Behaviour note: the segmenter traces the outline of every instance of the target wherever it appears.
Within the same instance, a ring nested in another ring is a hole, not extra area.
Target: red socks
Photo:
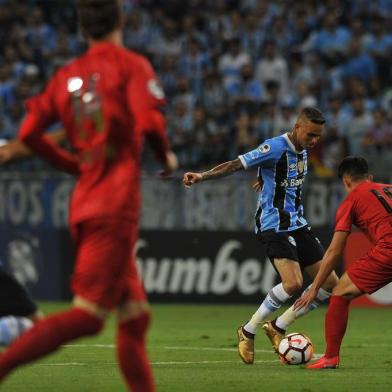
[[[56,350],[61,345],[67,342],[83,336],[97,334],[103,326],[103,322],[100,318],[96,317],[85,311],[77,308],[70,310],[50,316],[35,324],[35,326],[24,334],[14,343],[9,348],[5,353],[0,356],[0,380],[13,370],[17,366],[30,362]]]
[[[154,392],[155,388],[153,380],[152,370],[146,353],[145,344],[146,333],[150,319],[150,315],[146,313],[137,318],[129,320],[120,324],[118,328],[117,341],[117,354],[121,370],[128,386],[132,392]]]
[[[330,358],[340,355],[339,354],[342,340],[344,336],[346,329],[347,325],[350,300],[342,296],[331,296],[328,309],[325,320],[325,334],[327,347],[326,348],[325,357]]]
[[[74,309],[50,316],[35,324],[33,328],[28,331],[12,344],[6,352],[0,356],[0,381],[18,366],[30,362],[54,351],[63,344],[80,337],[99,333],[103,326],[103,320],[75,307]],[[119,325],[117,339],[117,352],[121,370],[124,376],[129,389],[133,392],[154,392],[155,388],[151,369],[145,349],[145,338],[150,318],[149,314],[145,313],[139,317],[125,322]]]

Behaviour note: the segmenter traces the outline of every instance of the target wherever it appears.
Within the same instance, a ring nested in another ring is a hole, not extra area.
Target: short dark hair
[[[306,107],[302,109],[300,113],[300,117],[305,117],[310,121],[313,123],[321,125],[325,123],[325,119],[322,113],[318,108],[312,107]]]
[[[76,2],[79,18],[79,22],[83,33],[86,37],[94,39],[101,39],[114,30],[119,25],[121,18],[121,0],[76,0]]]
[[[339,165],[338,170],[338,177],[342,179],[344,175],[349,175],[354,181],[366,178],[369,174],[368,164],[365,158],[358,156],[348,156],[343,159]]]

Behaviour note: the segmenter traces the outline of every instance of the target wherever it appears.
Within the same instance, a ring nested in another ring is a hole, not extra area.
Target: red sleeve
[[[35,153],[39,155],[61,170],[65,171],[72,174],[78,174],[79,170],[77,161],[72,155],[62,148],[58,146],[45,136],[44,132],[48,126],[57,121],[58,117],[54,102],[56,88],[54,79],[52,79],[43,93],[26,101],[27,114],[20,127],[18,138],[30,148]]]
[[[163,90],[160,85],[152,68],[148,61],[142,57],[138,57],[138,61],[137,66],[133,67],[133,71],[127,87],[127,95],[129,108],[135,119],[135,130],[143,134],[157,155],[158,159],[164,162],[166,161],[166,154],[169,149],[169,145],[166,133],[165,119],[160,110],[165,103],[165,98]]]
[[[337,211],[336,216],[335,232],[336,231],[340,231],[351,232],[351,228],[353,223],[352,214],[352,210],[353,204],[351,199],[347,198],[340,206]]]

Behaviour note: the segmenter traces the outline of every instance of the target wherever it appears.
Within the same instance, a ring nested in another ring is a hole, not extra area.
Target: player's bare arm
[[[350,233],[349,232],[337,231],[334,235],[330,245],[327,250],[324,256],[319,270],[311,286],[308,291],[303,294],[294,304],[294,309],[298,310],[307,306],[316,298],[318,291],[329,275],[336,267],[343,253],[347,238]]]
[[[23,142],[18,139],[12,139],[5,145],[0,147],[0,164],[4,164],[12,162],[23,159],[29,158],[35,155],[32,150],[27,147]],[[56,144],[60,144],[64,141],[65,137],[65,133],[63,129],[47,134],[48,139]]]
[[[198,182],[225,177],[232,174],[237,171],[245,169],[244,168],[240,160],[241,159],[237,159],[223,163],[215,167],[208,171],[200,173],[188,172],[184,174],[183,179],[183,183],[185,187],[189,187]]]

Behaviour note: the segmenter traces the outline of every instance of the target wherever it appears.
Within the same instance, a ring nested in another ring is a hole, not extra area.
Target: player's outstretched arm
[[[17,139],[12,139],[6,144],[0,147],[0,165],[12,162],[23,159],[26,159],[34,156],[34,153],[21,141]],[[62,129],[49,134],[46,137],[50,140],[56,144],[60,144],[65,138],[65,133]]]
[[[183,182],[184,186],[188,188],[194,184],[199,182],[218,178],[223,177],[230,175],[239,170],[243,170],[244,168],[240,160],[241,159],[237,159],[223,163],[215,167],[208,171],[200,173],[188,172],[184,174],[183,178]]]
[[[343,252],[349,232],[337,231],[334,235],[330,245],[325,253],[321,263],[320,268],[315,278],[308,291],[305,292],[294,304],[294,309],[297,310],[308,306],[316,297],[320,288],[330,274],[336,267],[343,254]]]

